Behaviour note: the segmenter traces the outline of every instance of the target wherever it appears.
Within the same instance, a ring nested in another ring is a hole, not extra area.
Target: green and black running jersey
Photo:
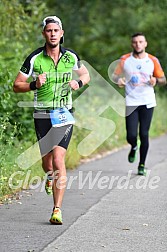
[[[47,55],[46,50],[46,46],[37,49],[28,56],[21,67],[20,71],[24,76],[28,77],[32,76],[35,81],[39,74],[46,73],[46,82],[42,86],[42,87],[34,91],[34,107],[38,109],[53,109],[66,106],[70,110],[72,107],[72,92],[70,87],[68,84],[69,81],[72,80],[72,71],[80,69],[80,60],[77,54],[70,50],[60,46],[60,55],[58,63],[56,65],[51,57]]]

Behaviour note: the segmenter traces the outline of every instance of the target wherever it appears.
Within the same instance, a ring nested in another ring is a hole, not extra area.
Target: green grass
[[[157,136],[167,132],[167,112],[166,114],[167,101],[166,96],[162,96],[164,97],[157,97],[157,105],[154,110],[153,118],[150,130],[150,137],[157,137]]]

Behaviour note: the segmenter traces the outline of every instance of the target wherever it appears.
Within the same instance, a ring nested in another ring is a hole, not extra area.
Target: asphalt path
[[[38,251],[49,252],[55,251],[68,252],[92,252],[97,251],[112,252],[129,252],[133,251],[142,252],[167,252],[167,178],[167,134],[158,138],[150,140],[150,147],[147,159],[148,175],[144,177],[137,175],[137,163],[129,164],[127,160],[127,156],[129,151],[129,146],[126,146],[103,157],[80,165],[77,169],[68,172],[67,188],[64,199],[62,208],[63,218],[63,226],[50,225],[49,220],[52,209],[52,196],[47,196],[43,189],[43,184],[34,190],[22,191],[17,199],[11,203],[0,206],[0,252],[27,252]]]

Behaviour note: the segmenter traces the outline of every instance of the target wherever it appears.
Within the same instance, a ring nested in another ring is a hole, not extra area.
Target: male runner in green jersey
[[[80,62],[78,55],[71,50],[65,48],[60,45],[63,41],[64,32],[62,28],[62,22],[57,16],[48,16],[43,21],[43,29],[42,33],[45,40],[45,45],[42,47],[35,50],[26,58],[14,82],[14,92],[23,92],[34,91],[34,105],[35,109],[34,114],[34,118],[35,128],[38,140],[42,158],[42,165],[44,170],[48,175],[45,188],[47,193],[51,195],[53,191],[54,206],[50,221],[53,224],[62,224],[61,206],[65,189],[66,179],[65,157],[67,148],[72,134],[73,125],[74,121],[71,113],[72,111],[72,90],[76,90],[89,82],[90,78],[87,68],[82,64]],[[78,80],[73,79],[72,73],[74,70],[78,76]],[[31,75],[33,79],[32,83],[28,83],[28,79]]]

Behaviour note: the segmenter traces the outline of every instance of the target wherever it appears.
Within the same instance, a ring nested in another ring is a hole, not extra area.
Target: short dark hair
[[[133,39],[135,37],[140,36],[144,36],[146,38],[143,32],[138,32],[134,33],[131,37]]]
[[[57,23],[59,25],[58,21],[56,21],[52,18],[49,18],[45,20],[46,24],[46,25],[50,23]]]

